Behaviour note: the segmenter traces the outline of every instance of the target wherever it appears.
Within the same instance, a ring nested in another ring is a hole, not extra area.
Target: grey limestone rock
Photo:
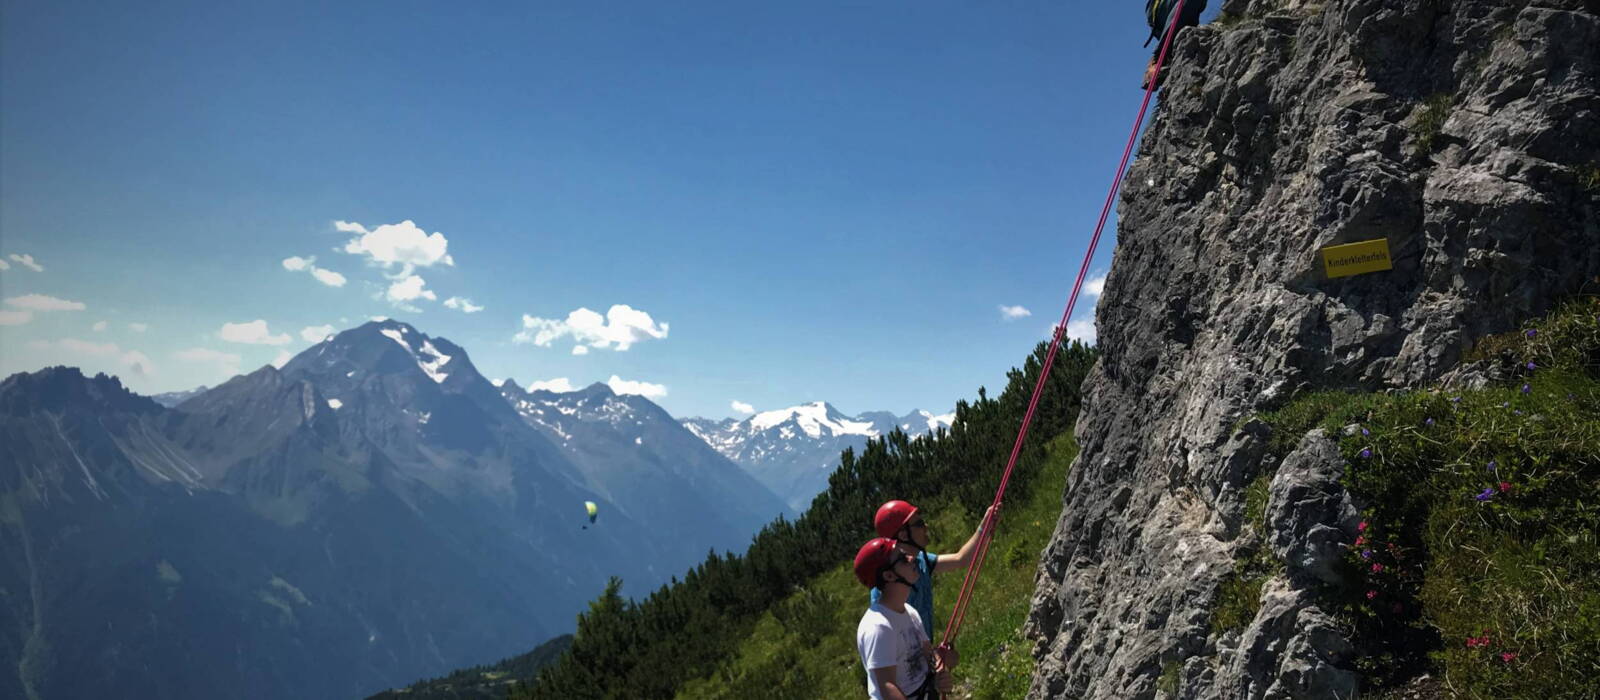
[[[1267,532],[1243,523],[1243,489],[1279,459],[1265,452],[1266,429],[1248,418],[1310,389],[1379,390],[1425,386],[1444,378],[1482,336],[1512,330],[1600,275],[1600,194],[1589,179],[1600,165],[1600,8],[1594,0],[1226,0],[1229,22],[1185,30],[1175,44],[1175,64],[1122,192],[1116,256],[1097,313],[1101,359],[1084,385],[1085,405],[1076,428],[1081,451],[1066,484],[1063,513],[1042,556],[1027,629],[1038,658],[1031,698],[1156,698],[1163,669],[1178,668],[1177,698],[1346,697],[1358,687],[1348,648],[1309,588],[1338,574],[1328,563],[1349,535],[1351,506],[1338,488],[1339,461],[1326,437],[1307,438],[1273,482]],[[1220,584],[1263,537],[1289,573],[1263,588],[1261,612],[1245,629],[1216,635],[1209,624]],[[1321,269],[1321,247],[1386,237],[1393,270],[1328,280]]]

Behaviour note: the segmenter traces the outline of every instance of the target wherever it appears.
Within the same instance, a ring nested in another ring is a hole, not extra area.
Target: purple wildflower
[[[1459,404],[1462,398],[1463,397],[1457,396],[1450,398],[1451,403]]]
[[[1370,559],[1372,555],[1371,549],[1366,549],[1361,552],[1361,557],[1364,559]]]
[[[1360,453],[1360,457],[1365,458],[1363,459],[1371,458],[1372,454],[1370,449],[1363,448]]]
[[[1530,339],[1534,339],[1537,333],[1536,329],[1530,329],[1526,331],[1526,338]]]
[[[1526,368],[1531,371],[1536,369],[1537,365],[1533,361],[1529,361],[1526,365]]]
[[[1519,416],[1522,415],[1522,411],[1519,409],[1515,410],[1514,409],[1514,414]]]
[[[1486,487],[1483,491],[1475,496],[1475,499],[1480,502],[1486,502],[1492,500],[1494,496],[1494,491],[1493,487]]]
[[[1528,384],[1524,384],[1521,389],[1521,393],[1525,394],[1529,394],[1531,391],[1531,386]]]
[[[1492,460],[1487,464],[1487,470],[1493,472],[1497,472],[1497,465],[1496,461]]]
[[[1370,432],[1367,428],[1363,427],[1361,429],[1361,434],[1364,436],[1369,436]]]
[[[1435,422],[1433,418],[1429,417],[1429,418],[1425,419],[1424,424],[1427,426],[1433,426]]]

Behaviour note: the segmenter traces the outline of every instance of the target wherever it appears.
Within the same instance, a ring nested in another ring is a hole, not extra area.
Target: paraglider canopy
[[[597,505],[592,501],[585,501],[585,506],[588,517],[588,520],[590,524],[594,523],[596,519],[598,511]]]

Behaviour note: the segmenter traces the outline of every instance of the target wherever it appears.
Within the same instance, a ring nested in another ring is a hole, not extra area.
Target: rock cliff
[[[1038,661],[1029,696],[1087,698],[1348,698],[1359,691],[1350,645],[1313,593],[1316,580],[1333,575],[1324,564],[1355,537],[1356,507],[1338,485],[1342,467],[1330,442],[1312,433],[1282,462],[1266,453],[1267,427],[1248,418],[1307,390],[1342,388],[1376,391],[1429,385],[1448,375],[1480,336],[1508,331],[1565,297],[1593,288],[1600,271],[1600,3],[1593,0],[1227,0],[1218,21],[1180,34],[1170,75],[1122,194],[1116,255],[1097,314],[1101,360],[1084,386],[1085,407],[1076,429],[1081,448],[1067,485],[1062,516],[1042,558],[1028,627]],[[1267,546],[1286,571],[1262,586],[1260,611],[1242,631],[1215,634],[1210,623],[1221,583],[1245,551]],[[1394,270],[1327,280],[1318,252],[1324,246],[1386,237]],[[1244,486],[1274,469],[1263,534],[1243,527]]]

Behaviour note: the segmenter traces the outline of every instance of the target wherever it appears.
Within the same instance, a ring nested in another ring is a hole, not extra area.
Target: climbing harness
[[[951,645],[959,634],[975,584],[986,558],[1005,490],[1019,456],[1068,323],[1122,180],[1150,101],[1155,91],[1173,39],[1181,22],[1168,22],[1158,57],[1155,76],[1148,84],[1129,138],[1060,322],[1056,326],[1050,348],[1042,367],[1016,440],[991,507],[984,521],[972,564],[967,569],[957,601],[939,646]],[[1185,0],[1178,0],[1170,16],[1180,16]]]

